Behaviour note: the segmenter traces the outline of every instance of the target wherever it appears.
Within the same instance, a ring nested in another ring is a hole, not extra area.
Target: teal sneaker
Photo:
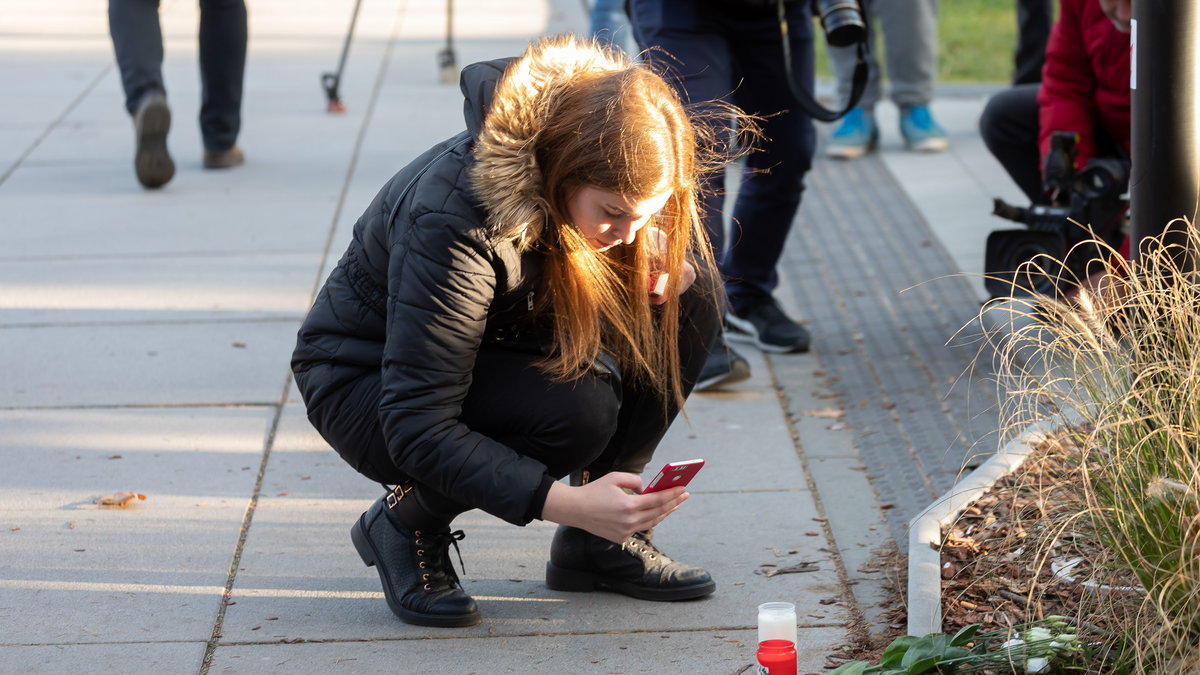
[[[944,151],[949,145],[946,132],[933,118],[928,106],[912,106],[901,109],[900,130],[909,149],[920,152],[937,152]]]
[[[867,111],[860,107],[854,107],[844,116],[840,125],[834,132],[829,145],[826,150],[827,156],[839,159],[854,159],[860,157],[873,150],[877,147],[879,135],[873,112]]]

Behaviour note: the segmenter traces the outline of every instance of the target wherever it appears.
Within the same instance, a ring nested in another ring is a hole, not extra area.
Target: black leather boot
[[[397,490],[376,501],[358,520],[351,529],[351,538],[357,551],[367,565],[376,567],[389,608],[403,621],[415,625],[441,627],[458,627],[474,625],[482,620],[474,600],[465,593],[449,558],[449,547],[465,537],[461,530],[451,533],[448,526],[435,529],[410,529],[388,514],[389,502],[393,505],[397,502],[396,495],[405,493]]]
[[[638,532],[619,545],[577,528],[559,526],[553,540],[546,572],[546,584],[555,591],[588,592],[598,589],[611,591],[646,600],[663,601],[687,600],[709,595],[715,591],[715,583],[706,570],[676,562],[657,549],[652,542],[652,530]]]

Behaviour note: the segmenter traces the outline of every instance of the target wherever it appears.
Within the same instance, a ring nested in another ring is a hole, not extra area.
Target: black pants
[[[774,290],[778,283],[777,266],[801,200],[805,175],[810,168],[817,136],[811,118],[800,111],[786,83],[782,37],[775,11],[745,10],[740,3],[696,2],[692,0],[630,0],[627,7],[637,41],[650,61],[665,70],[685,101],[697,105],[716,100],[731,102],[746,112],[762,116],[763,143],[748,155],[732,217],[732,229],[727,239],[723,225],[723,184],[709,185],[704,206],[704,222],[725,278],[730,303],[736,311]],[[807,1],[788,5],[789,38],[792,70],[799,87],[812,92],[814,76],[813,31]],[[732,128],[732,119],[726,116],[719,121]]]
[[[1040,164],[1041,160],[1039,145],[1039,110],[1037,100],[1040,84],[1022,84],[998,93],[989,99],[980,120],[980,131],[985,144],[1032,203],[1046,203],[1046,196],[1043,190]]]
[[[199,55],[202,86],[200,126],[205,149],[211,151],[226,151],[235,144],[240,128],[240,114],[248,35],[245,0],[200,0]],[[127,110],[133,114],[147,93],[167,91],[162,77],[163,43],[158,13],[160,0],[108,0],[110,31],[125,93]]]
[[[545,464],[549,474],[557,479],[586,468],[593,477],[613,471],[642,472],[678,411],[673,404],[664,409],[662,393],[623,378],[590,372],[570,382],[552,382],[533,365],[540,355],[494,348],[480,349],[460,418],[465,425]],[[344,460],[366,477],[385,485],[413,481],[414,492],[425,511],[447,522],[468,507],[421,484],[420,477],[406,476],[392,463],[379,420],[382,379],[379,369],[363,369],[358,377],[339,377],[339,389],[323,392],[319,415],[310,411],[309,420]],[[721,323],[711,280],[698,283],[683,296],[679,346],[685,391],[691,392]],[[328,368],[347,368],[330,363],[297,373],[297,385],[306,392],[306,379],[329,381]]]
[[[1053,8],[1051,0],[1017,0],[1018,42],[1015,53],[1015,67],[1013,83],[1017,85],[1023,84],[1040,83],[1042,71],[1045,60],[1045,51],[1053,20]]]

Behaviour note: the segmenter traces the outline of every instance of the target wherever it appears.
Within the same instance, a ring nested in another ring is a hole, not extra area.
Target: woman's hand
[[[654,527],[689,497],[684,487],[679,487],[644,495],[627,493],[626,489],[638,491],[642,488],[640,477],[630,473],[613,472],[605,475],[585,485],[576,487],[557,482],[552,485],[542,510],[542,518],[559,524],[580,528],[615,543],[621,543],[634,533]]]
[[[681,276],[677,291],[677,294],[681,295],[696,281],[697,275],[695,269],[690,262],[684,260],[681,270]],[[654,305],[661,305],[667,301],[666,295],[661,295],[657,296],[652,294],[650,296],[650,303]]]

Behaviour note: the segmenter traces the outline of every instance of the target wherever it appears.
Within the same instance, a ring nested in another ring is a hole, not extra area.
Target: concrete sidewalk
[[[327,115],[317,77],[335,65],[354,2],[259,0],[251,4],[251,37],[242,138],[247,165],[224,173],[200,168],[194,2],[163,3],[167,81],[175,119],[169,143],[179,172],[163,190],[146,192],[131,173],[132,136],[111,54],[103,2],[50,0],[8,9],[0,50],[0,193],[0,454],[7,469],[0,476],[0,672],[455,672],[738,673],[754,660],[756,604],[772,600],[794,601],[799,613],[800,672],[820,672],[831,649],[847,640],[850,623],[874,616],[880,575],[862,564],[893,536],[860,453],[863,437],[837,417],[849,394],[823,372],[831,352],[768,358],[749,352],[755,378],[728,391],[693,397],[654,460],[707,458],[687,506],[657,529],[656,541],[675,557],[710,569],[719,584],[715,596],[695,602],[662,605],[612,595],[552,593],[541,581],[552,525],[515,528],[477,511],[461,518],[465,589],[477,598],[485,621],[470,629],[425,629],[402,624],[386,609],[374,570],[364,567],[349,544],[348,527],[379,491],[344,465],[309,426],[287,370],[294,334],[316,290],[344,247],[353,222],[381,185],[413,156],[462,127],[459,89],[437,82],[436,52],[444,45],[444,4],[407,0],[366,0],[341,89],[349,112]],[[981,254],[991,185],[1009,186],[973,135],[982,96],[971,93],[934,104],[953,134],[952,153],[914,157],[886,140],[880,157],[918,210],[948,263],[970,273],[972,251]],[[533,36],[587,28],[579,0],[511,3],[458,0],[455,19],[458,65],[515,53]],[[100,508],[95,498],[123,489],[148,496],[127,509]],[[784,287],[786,303],[810,319],[797,294]],[[808,561],[817,571],[766,575]]]

